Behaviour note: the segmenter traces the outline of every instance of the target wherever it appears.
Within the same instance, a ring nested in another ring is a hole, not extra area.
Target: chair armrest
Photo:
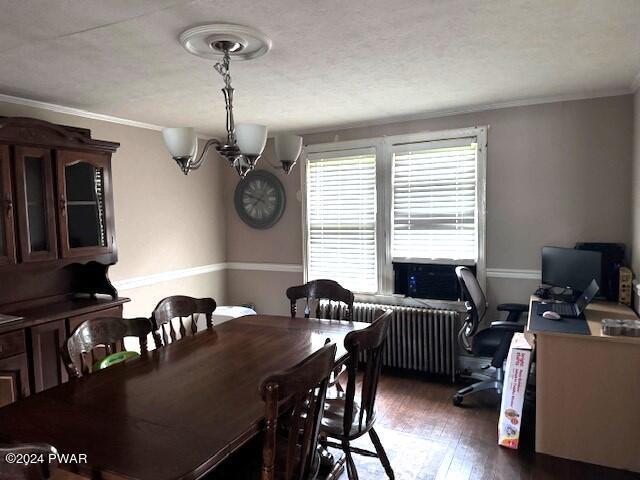
[[[491,323],[490,328],[493,329],[506,331],[517,332],[523,332],[526,325],[509,321],[495,321]]]
[[[501,304],[497,306],[497,311],[518,312],[523,313],[528,311],[529,310],[529,306],[525,304],[505,303],[506,304]]]

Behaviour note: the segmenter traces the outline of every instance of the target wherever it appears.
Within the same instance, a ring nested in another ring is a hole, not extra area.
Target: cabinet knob
[[[13,206],[13,202],[10,194],[8,192],[5,197],[7,212],[7,216],[9,216],[9,218],[12,214]]]

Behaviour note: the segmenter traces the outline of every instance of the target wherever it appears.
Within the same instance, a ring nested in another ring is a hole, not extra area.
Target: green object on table
[[[94,363],[92,370],[93,371],[104,369],[115,364],[120,363],[131,358],[135,358],[140,356],[137,352],[127,351],[120,351],[112,354]]]

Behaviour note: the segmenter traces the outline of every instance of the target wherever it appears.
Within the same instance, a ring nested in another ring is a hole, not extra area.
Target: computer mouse
[[[561,319],[561,315],[558,314],[558,313],[551,311],[545,311],[542,315],[544,318],[553,320],[557,320]]]

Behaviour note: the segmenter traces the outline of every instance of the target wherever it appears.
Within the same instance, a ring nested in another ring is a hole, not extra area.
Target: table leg
[[[320,466],[317,478],[323,480],[334,480],[338,479],[344,470],[346,459],[345,455],[341,453],[337,459],[335,457],[327,448],[326,446],[319,444],[317,448],[317,453],[320,459]]]

